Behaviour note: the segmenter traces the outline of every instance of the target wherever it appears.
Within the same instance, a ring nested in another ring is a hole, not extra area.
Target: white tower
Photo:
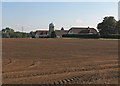
[[[55,24],[51,23],[49,25],[49,37],[51,37],[51,34],[54,30],[54,25]]]

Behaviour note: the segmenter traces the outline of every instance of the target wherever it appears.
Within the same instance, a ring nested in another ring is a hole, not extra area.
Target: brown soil
[[[3,61],[2,68],[3,84],[118,84],[118,77],[119,79],[118,72],[118,46],[118,41],[116,40],[107,40],[87,39],[3,39],[2,42],[2,46]]]

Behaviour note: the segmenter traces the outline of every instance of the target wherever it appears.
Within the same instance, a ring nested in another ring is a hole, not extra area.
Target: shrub
[[[120,34],[110,34],[108,35],[102,35],[101,38],[109,38],[116,39],[120,39]]]
[[[62,37],[66,37],[75,38],[100,38],[100,35],[98,34],[66,34],[62,35]]]

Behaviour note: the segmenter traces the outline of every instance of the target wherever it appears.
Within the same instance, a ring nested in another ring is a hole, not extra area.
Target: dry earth
[[[2,39],[2,52],[3,56],[2,60],[3,60],[2,68],[3,84],[118,84],[118,77],[119,79],[118,72],[118,41],[116,40],[105,40],[85,39]]]

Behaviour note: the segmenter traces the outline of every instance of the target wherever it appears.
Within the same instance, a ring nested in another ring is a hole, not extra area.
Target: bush
[[[62,37],[66,37],[75,38],[100,38],[99,34],[65,34],[63,35],[62,36]]]
[[[120,39],[120,34],[110,34],[108,35],[102,35],[101,38],[109,38],[116,39]]]

